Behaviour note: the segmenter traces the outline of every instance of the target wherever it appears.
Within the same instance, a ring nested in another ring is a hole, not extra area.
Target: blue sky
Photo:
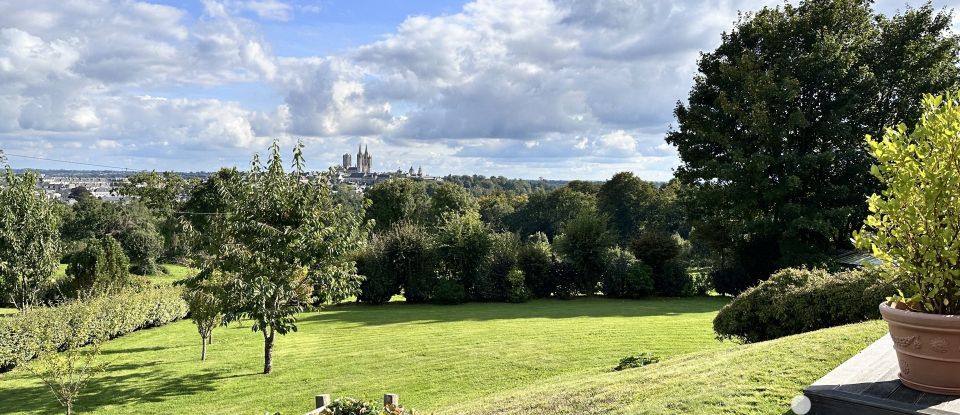
[[[263,150],[275,138],[287,147],[302,139],[310,168],[324,169],[361,144],[369,145],[377,171],[422,166],[426,173],[504,175],[509,177],[602,180],[619,171],[631,171],[650,180],[667,180],[679,162],[675,151],[662,140],[672,123],[675,102],[685,99],[695,73],[698,53],[715,48],[740,11],[755,10],[776,0],[477,0],[473,1],[219,0],[186,1],[88,0],[0,0],[0,93],[0,146],[6,153],[142,169],[195,171],[246,165],[252,153]],[[71,168],[70,164],[11,157],[14,167]],[[880,0],[875,9],[888,14],[908,3],[902,1]],[[937,7],[955,7],[959,0],[937,1]]]

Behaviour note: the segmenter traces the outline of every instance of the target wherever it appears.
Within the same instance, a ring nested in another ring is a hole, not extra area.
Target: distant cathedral
[[[362,173],[372,173],[372,156],[368,153],[368,148],[364,148],[361,153],[361,146],[358,146],[358,151],[356,158],[357,163],[355,167],[355,171]],[[344,154],[342,163],[345,170],[353,170],[354,168],[350,154]]]

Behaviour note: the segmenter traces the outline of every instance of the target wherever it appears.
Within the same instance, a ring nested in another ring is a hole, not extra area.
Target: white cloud
[[[412,16],[379,40],[333,56],[281,57],[260,31],[262,20],[285,21],[321,11],[321,3],[292,3],[276,0],[204,0],[199,16],[175,7],[132,0],[114,1],[0,0],[0,87],[0,145],[40,154],[78,156],[65,148],[96,148],[120,163],[158,163],[159,168],[210,168],[242,162],[274,138],[304,137],[319,169],[362,140],[371,143],[379,167],[394,169],[422,163],[427,171],[527,176],[603,178],[621,169],[663,180],[677,163],[676,153],[662,141],[677,100],[685,99],[694,75],[698,51],[714,49],[740,10],[754,10],[771,1],[725,0],[680,1],[656,0],[475,0],[456,13],[439,16]],[[264,90],[277,101],[263,103],[236,93],[222,93],[240,87]]]

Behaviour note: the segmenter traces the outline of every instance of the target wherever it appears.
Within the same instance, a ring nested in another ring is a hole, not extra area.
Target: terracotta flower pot
[[[900,367],[899,377],[904,385],[920,391],[948,395],[960,395],[960,315],[943,315],[923,313],[894,308],[888,302],[880,303],[879,309],[883,319],[887,321]]]

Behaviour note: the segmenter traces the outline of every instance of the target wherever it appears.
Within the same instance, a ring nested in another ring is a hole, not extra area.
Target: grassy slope
[[[314,395],[320,392],[376,399],[386,392],[399,393],[406,405],[432,412],[457,403],[539,382],[565,373],[578,372],[597,374],[612,367],[623,356],[648,349],[664,357],[733,346],[714,340],[710,321],[726,300],[715,298],[651,299],[634,301],[596,298],[567,301],[541,300],[523,304],[469,304],[458,306],[411,305],[396,302],[379,307],[347,305],[301,316],[300,331],[277,340],[273,375],[262,376],[262,337],[247,327],[218,328],[208,361],[199,362],[199,337],[189,320],[134,333],[107,343],[104,357],[114,363],[108,372],[95,379],[77,407],[80,411],[108,414],[135,413],[261,413],[280,410],[285,414],[304,413],[311,408]],[[0,376],[0,414],[55,412],[57,404],[41,384],[17,370]]]
[[[864,323],[833,328],[730,349],[701,352],[666,360],[658,364],[621,372],[597,374],[586,376],[563,376],[546,383],[517,389],[486,401],[476,401],[448,409],[443,413],[458,414],[673,414],[683,413],[700,414],[790,414],[789,401],[805,387],[885,333],[887,326],[878,320]]]

